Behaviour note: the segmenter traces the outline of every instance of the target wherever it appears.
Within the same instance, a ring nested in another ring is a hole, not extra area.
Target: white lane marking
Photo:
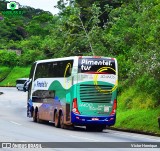
[[[100,141],[100,140],[89,138],[76,136],[74,135],[69,135],[70,137],[74,137],[75,138],[88,140],[98,142],[96,141]]]
[[[12,121],[10,121],[10,122],[19,126],[23,125],[22,124]]]
[[[29,141],[25,141],[21,140],[23,141],[18,141],[21,142],[27,142]]]
[[[160,141],[159,137],[158,136],[154,136],[141,134],[136,133],[138,134],[134,133],[127,134],[127,132],[123,132],[119,133],[117,132],[113,132],[114,135],[118,135],[121,136],[119,135],[124,136],[138,138],[139,140],[139,138],[143,139],[147,139],[148,140],[149,139],[150,141],[150,139],[154,141]],[[156,137],[158,138],[153,138]],[[147,138],[147,136],[148,136],[148,137]]]

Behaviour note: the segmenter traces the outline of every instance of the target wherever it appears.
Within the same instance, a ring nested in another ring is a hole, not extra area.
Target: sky
[[[18,2],[19,2],[20,5],[30,6],[37,9],[38,8],[42,9],[46,11],[49,11],[53,14],[57,14],[58,13],[58,9],[53,7],[57,4],[57,1],[59,0],[12,0]],[[8,1],[10,0],[6,0]]]

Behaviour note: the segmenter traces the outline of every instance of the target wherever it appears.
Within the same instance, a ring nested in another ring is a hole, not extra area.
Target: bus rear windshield
[[[116,73],[115,65],[115,61],[114,59],[98,58],[80,58],[78,62],[78,73],[92,73],[90,74],[94,73],[93,74],[97,73],[102,74],[116,74],[115,71]]]

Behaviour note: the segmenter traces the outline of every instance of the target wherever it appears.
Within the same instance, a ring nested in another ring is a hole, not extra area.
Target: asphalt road
[[[38,143],[46,142],[46,145],[48,145],[48,142],[54,142],[51,145],[53,146],[55,142],[71,142],[66,145],[69,146],[75,145],[74,142],[81,142],[76,144],[79,146],[86,147],[86,148],[65,148],[35,149],[22,149],[30,151],[33,150],[37,151],[46,150],[57,150],[55,151],[64,150],[76,150],[83,151],[81,150],[94,151],[104,150],[127,151],[153,151],[159,151],[160,148],[119,148],[127,146],[125,144],[133,145],[138,143],[135,142],[140,142],[140,145],[143,142],[147,143],[160,142],[160,137],[149,136],[147,135],[136,134],[124,132],[119,132],[112,130],[107,129],[102,132],[89,132],[83,127],[78,127],[75,129],[62,129],[54,127],[53,123],[45,124],[34,123],[31,118],[26,117],[26,104],[27,92],[19,91],[15,88],[0,87],[0,92],[2,92],[5,94],[0,95],[0,142],[18,142],[24,144],[28,142],[34,142]],[[89,142],[93,142],[92,146],[96,147],[107,144],[112,146],[115,144],[115,148],[87,148],[88,146]],[[20,148],[13,149],[7,148],[0,148],[0,150],[6,151],[19,150],[23,150]],[[122,142],[119,144],[113,143],[114,142]],[[60,143],[63,148],[64,143]],[[99,144],[102,142],[107,142],[103,144]]]

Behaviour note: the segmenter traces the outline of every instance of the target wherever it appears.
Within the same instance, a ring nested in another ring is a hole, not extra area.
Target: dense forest
[[[159,95],[160,89],[160,14],[160,0],[86,0],[69,0],[65,2],[63,0],[59,0],[56,7],[60,10],[59,14],[53,15],[49,12],[44,11],[40,9],[36,9],[29,7],[20,7],[21,10],[26,11],[22,16],[0,14],[0,67],[12,67],[19,66],[23,67],[30,66],[35,60],[79,55],[92,55],[116,57],[118,59],[119,67],[119,94],[123,93],[126,90],[133,86],[134,88],[134,94],[139,93],[144,93],[151,97],[154,102],[147,106],[153,108],[160,105],[160,99]],[[6,2],[3,0],[0,1],[0,11],[6,10]],[[127,99],[128,103],[128,108],[132,107],[130,102],[133,98],[131,97]],[[15,51],[8,51],[10,50],[21,50],[21,55],[16,55]],[[141,101],[145,103],[145,97]]]

